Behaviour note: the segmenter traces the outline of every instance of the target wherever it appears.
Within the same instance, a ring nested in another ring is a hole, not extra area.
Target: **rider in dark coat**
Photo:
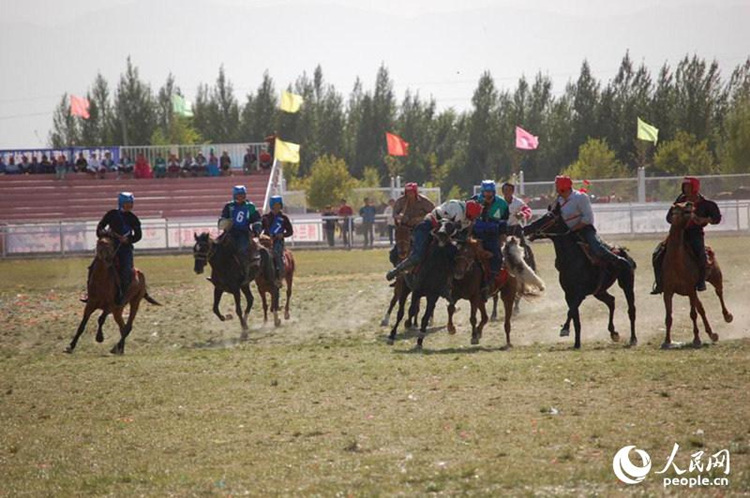
[[[284,261],[285,241],[284,239],[293,235],[293,228],[290,220],[287,215],[282,212],[283,204],[283,200],[281,196],[272,196],[269,201],[271,211],[263,215],[262,220],[263,233],[271,237],[273,244],[273,250],[274,264],[276,273],[277,287],[281,286],[281,279],[284,273]]]
[[[134,264],[133,259],[133,244],[137,243],[142,237],[140,220],[132,211],[135,196],[129,192],[121,192],[118,196],[118,209],[111,210],[106,213],[97,226],[97,236],[101,237],[108,234],[116,241],[115,256],[119,266],[118,270],[120,281],[116,301],[117,306],[122,305],[128,289],[131,283]]]
[[[261,227],[261,216],[254,204],[247,199],[247,192],[244,185],[236,185],[233,189],[233,200],[224,205],[218,227],[230,236],[241,256],[242,265],[247,275],[250,275],[250,267],[259,256],[251,253],[251,245],[250,241],[253,234],[259,234]]]

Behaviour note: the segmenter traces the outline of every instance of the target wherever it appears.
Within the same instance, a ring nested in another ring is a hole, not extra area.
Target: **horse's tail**
[[[149,295],[147,287],[146,279],[144,274],[138,270],[138,273],[143,284],[144,288],[144,299],[149,303],[153,305],[161,306],[161,304],[152,297]]]
[[[544,291],[546,286],[544,282],[526,262],[524,258],[525,254],[524,249],[515,238],[510,237],[503,250],[509,272],[515,276],[518,282],[518,288],[522,296],[528,297],[535,296]]]

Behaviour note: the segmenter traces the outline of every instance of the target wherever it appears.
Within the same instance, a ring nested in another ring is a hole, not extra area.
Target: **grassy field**
[[[663,494],[660,471],[665,466],[675,442],[681,445],[675,463],[686,469],[693,452],[731,451],[730,486],[701,488],[708,495],[750,494],[750,319],[746,302],[750,265],[745,259],[749,238],[719,238],[711,241],[725,270],[727,302],[736,319],[725,325],[712,292],[702,294],[719,343],[699,349],[658,350],[664,332],[662,299],[649,296],[651,241],[627,241],[638,264],[637,291],[639,347],[630,350],[608,341],[605,306],[588,300],[583,307],[583,351],[571,351],[572,339],[556,337],[565,312],[549,244],[534,245],[549,290],[543,297],[524,304],[513,324],[513,350],[499,351],[504,342],[499,323],[489,324],[479,347],[469,345],[468,304],[459,304],[457,336],[445,333],[445,307],[441,304],[423,353],[413,352],[414,334],[403,331],[394,347],[385,345],[386,329],[378,326],[390,293],[383,276],[388,267],[386,251],[297,252],[298,267],[290,320],[277,329],[262,323],[259,298],[250,319],[251,340],[240,343],[238,321],[221,322],[210,312],[211,286],[204,278],[193,274],[191,256],[137,257],[137,265],[147,274],[151,293],[164,307],[142,306],[124,358],[107,354],[118,335],[113,321],[107,324],[105,345],[94,343],[92,322],[73,356],[62,354],[79,321],[87,259],[0,261],[0,487],[0,496],[29,495],[328,495],[457,494],[486,495],[562,495]],[[651,454],[653,470],[643,483],[627,487],[612,472],[612,456],[624,445],[635,445]],[[675,302],[675,341],[692,341],[685,298]],[[624,300],[618,288],[616,324],[624,340],[628,338]],[[678,495],[697,490],[684,487],[667,490]]]

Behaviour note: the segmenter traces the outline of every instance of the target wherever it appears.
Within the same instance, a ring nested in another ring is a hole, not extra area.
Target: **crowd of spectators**
[[[50,154],[45,153],[0,155],[0,175],[54,174],[57,179],[63,179],[69,174],[86,174],[93,178],[103,178],[115,176],[117,178],[172,178],[232,176],[232,158],[226,150],[218,156],[212,148],[207,159],[200,150],[194,155],[188,151],[182,158],[175,154],[170,154],[166,157],[161,153],[157,153],[152,165],[144,154],[138,154],[134,160],[127,154],[122,154],[117,162],[113,160],[111,152],[98,153],[94,151],[87,155],[80,151],[77,156],[68,158],[64,153]],[[243,159],[242,168],[244,174],[250,174],[257,171],[267,171],[272,167],[273,161],[272,155],[266,150],[260,150],[258,155],[253,147],[248,147]]]

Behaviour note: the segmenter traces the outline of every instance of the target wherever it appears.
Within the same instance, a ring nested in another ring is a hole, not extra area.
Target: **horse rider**
[[[389,271],[386,276],[387,280],[394,280],[400,273],[415,267],[424,260],[429,245],[431,234],[441,228],[442,224],[446,222],[451,224],[451,235],[455,235],[468,229],[481,212],[481,206],[475,201],[449,200],[434,209],[428,214],[414,227],[411,237],[411,247],[409,256],[398,264],[395,268]]]
[[[508,206],[509,215],[508,220],[508,226],[514,226],[519,225],[523,226],[530,220],[532,213],[531,208],[520,198],[514,195],[515,191],[515,184],[507,180],[501,187],[502,195]]]
[[[485,275],[482,292],[484,296],[488,296],[492,286],[500,272],[502,265],[502,253],[500,249],[500,234],[506,232],[509,215],[508,204],[504,198],[496,195],[496,183],[491,180],[485,180],[481,182],[480,193],[471,198],[481,204],[482,211],[473,228],[473,233],[482,243],[483,248],[492,253],[489,275]]]
[[[696,287],[696,291],[706,291],[706,280],[707,256],[704,237],[704,227],[710,224],[719,224],[722,217],[718,205],[714,202],[705,198],[700,192],[700,181],[697,177],[685,176],[681,185],[681,192],[674,204],[688,202],[693,203],[693,214],[685,230],[685,239],[699,262],[699,277]],[[661,271],[664,254],[664,243],[660,243],[655,252],[653,260],[656,280],[652,294],[658,294],[662,293],[661,280]],[[670,207],[666,217],[667,222],[671,224],[672,220],[672,211]]]
[[[429,199],[419,193],[417,183],[411,182],[405,185],[404,194],[398,198],[393,206],[393,216],[396,226],[403,226],[408,228],[410,234],[419,223],[423,221],[425,217],[435,209],[434,203]],[[393,246],[388,257],[394,267],[399,263],[398,250],[397,245]]]
[[[139,219],[132,211],[134,203],[134,195],[129,192],[120,192],[118,196],[118,208],[108,211],[98,224],[96,229],[97,237],[109,236],[115,240],[115,257],[118,263],[119,285],[117,289],[116,305],[121,306],[124,302],[127,291],[131,283],[134,265],[133,258],[133,244],[137,243],[142,237],[141,224]],[[91,268],[89,266],[89,277]]]
[[[259,260],[259,254],[254,249],[254,244],[251,244],[251,237],[260,233],[261,227],[261,216],[254,204],[247,199],[247,191],[245,185],[235,185],[232,190],[233,200],[224,205],[218,224],[220,230],[229,235],[240,255],[240,264],[246,277],[251,274],[251,266]]]
[[[571,232],[578,234],[583,241],[588,245],[592,254],[598,258],[612,264],[617,268],[629,271],[633,268],[628,260],[613,253],[600,239],[594,225],[594,215],[588,195],[572,188],[573,183],[569,176],[557,176],[555,180],[556,191],[559,196],[557,202],[560,208],[560,214]]]
[[[282,212],[283,206],[283,200],[281,196],[272,196],[269,201],[270,211],[262,216],[262,225],[263,233],[269,236],[273,242],[273,255],[277,287],[281,287],[281,280],[284,273],[284,259],[285,243],[284,239],[293,235],[293,230],[291,222],[287,215]]]

